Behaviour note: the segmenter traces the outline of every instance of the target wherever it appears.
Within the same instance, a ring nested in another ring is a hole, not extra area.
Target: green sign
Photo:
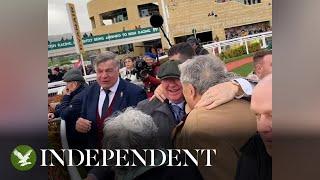
[[[90,37],[84,38],[82,40],[84,45],[92,44],[97,43],[103,42],[116,40],[128,38],[156,33],[159,33],[159,29],[157,28],[143,28],[141,29],[133,30],[120,32],[107,34]],[[74,47],[75,46],[73,40],[66,40],[68,41],[64,41],[52,42],[48,44],[48,49],[49,51],[52,50],[64,48]]]
[[[36,162],[36,154],[34,150],[34,149],[27,145],[19,145],[12,151],[10,159],[12,164],[17,170],[22,171],[26,171],[32,169]]]
[[[73,40],[66,40],[68,41],[63,41],[53,42],[48,44],[48,49],[49,51],[52,50],[64,48],[74,47],[75,45]]]

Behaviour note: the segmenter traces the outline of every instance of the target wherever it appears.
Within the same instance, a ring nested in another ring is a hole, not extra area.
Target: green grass
[[[250,63],[246,64],[231,71],[244,77],[246,77],[251,71],[252,73],[253,67],[253,63]]]

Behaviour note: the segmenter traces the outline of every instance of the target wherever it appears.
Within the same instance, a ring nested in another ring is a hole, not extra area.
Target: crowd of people
[[[204,166],[171,167],[165,166],[147,168],[139,165],[132,167],[85,167],[88,173],[83,177],[88,180],[95,179],[219,179],[225,180],[260,179],[271,179],[272,119],[272,52],[264,50],[255,54],[254,59],[255,74],[259,77],[254,80],[247,79],[226,71],[226,67],[218,57],[213,56],[202,50],[194,39],[190,38],[189,42],[182,42],[171,47],[168,52],[169,60],[161,65],[156,57],[151,53],[146,53],[142,59],[129,57],[124,58],[124,67],[120,69],[120,62],[115,59],[117,55],[111,52],[100,53],[95,60],[96,82],[89,86],[85,84],[80,70],[74,69],[68,71],[62,78],[67,84],[63,98],[60,104],[56,106],[55,113],[48,113],[48,120],[59,117],[66,121],[67,138],[70,148],[83,150],[90,149],[112,148],[117,149],[135,149],[140,150],[145,148],[152,149],[216,149],[217,153],[214,159],[214,165],[210,167]]]
[[[64,66],[63,68],[57,67],[52,68],[48,68],[48,83],[56,82],[58,81],[62,81],[64,76],[66,72],[74,68],[70,67],[72,66]],[[86,73],[87,75],[94,74],[95,72],[95,70],[92,65],[89,65],[85,66]],[[82,66],[77,67],[79,68],[75,68],[80,70],[82,75],[84,75],[84,74]]]
[[[271,31],[271,26],[265,23],[258,23],[256,24],[255,24],[243,26],[231,28],[225,30],[226,32],[225,31],[226,36],[226,40],[231,39],[237,38],[260,33],[264,32]]]

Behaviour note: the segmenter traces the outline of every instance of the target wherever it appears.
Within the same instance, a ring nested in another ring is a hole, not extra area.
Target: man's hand
[[[208,89],[202,96],[200,100],[196,105],[195,107],[204,107],[209,110],[210,109],[212,109],[216,107],[232,100],[237,94],[240,88],[235,84],[234,84],[231,82],[226,82],[214,86]]]
[[[165,102],[164,101],[166,98],[165,92],[166,93],[161,84],[155,89],[154,94],[150,99],[150,101],[151,101],[155,98],[159,99],[161,102]]]
[[[67,95],[68,94],[68,90],[67,86],[63,89],[62,94],[63,95]]]
[[[61,104],[58,102],[56,103],[50,103],[49,106],[53,109],[55,109],[58,104]]]
[[[50,120],[54,119],[55,116],[54,113],[48,113],[48,121],[52,121]]]
[[[88,133],[91,129],[91,125],[92,121],[86,120],[88,119],[80,118],[76,121],[76,130],[81,133]]]

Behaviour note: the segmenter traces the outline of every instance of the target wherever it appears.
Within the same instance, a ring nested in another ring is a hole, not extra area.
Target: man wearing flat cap
[[[48,119],[50,120],[54,118],[61,117],[66,123],[66,133],[69,145],[69,146],[74,147],[78,147],[78,145],[81,145],[81,134],[75,131],[75,125],[76,121],[79,117],[81,112],[82,102],[82,98],[84,93],[84,89],[88,86],[85,81],[80,70],[76,69],[70,69],[63,77],[63,81],[67,83],[64,91],[64,95],[61,103],[56,106],[54,113],[48,113]]]
[[[155,97],[152,101],[144,100],[138,104],[137,108],[141,110],[147,114],[152,116],[153,120],[158,127],[158,134],[160,141],[161,145],[162,145],[166,148],[172,148],[173,146],[170,136],[172,131],[180,121],[184,118],[185,114],[185,102],[182,90],[182,85],[180,81],[180,72],[178,68],[178,61],[168,61],[160,66],[160,71],[159,69],[158,77],[160,78],[162,87],[168,92],[166,101],[162,102]]]

